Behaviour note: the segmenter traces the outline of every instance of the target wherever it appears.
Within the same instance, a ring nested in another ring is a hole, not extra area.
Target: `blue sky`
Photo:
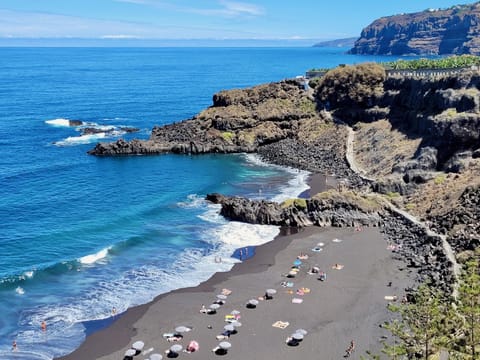
[[[444,8],[461,3],[473,3],[473,1],[449,0],[303,0],[251,0],[241,1],[217,0],[0,0],[0,39],[17,38],[75,38],[108,39],[246,39],[292,40],[307,39],[323,40],[358,36],[363,28],[378,17],[406,12],[420,11],[429,8]]]

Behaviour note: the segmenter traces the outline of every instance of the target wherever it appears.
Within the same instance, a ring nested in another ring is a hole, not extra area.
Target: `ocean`
[[[241,88],[303,75],[307,69],[378,60],[393,60],[388,58],[345,55],[345,49],[313,48],[0,48],[0,187],[1,191],[0,212],[0,359],[12,359],[11,344],[15,340],[19,346],[14,359],[50,359],[69,353],[79,346],[89,330],[87,324],[93,320],[110,319],[113,307],[120,313],[135,305],[146,303],[158,295],[174,289],[197,285],[219,271],[228,271],[239,260],[231,255],[239,248],[258,245],[272,240],[279,232],[278,227],[250,225],[227,221],[218,215],[218,208],[203,199],[210,192],[278,200],[295,197],[307,188],[308,173],[266,164],[253,155],[174,155],[98,158],[86,154],[98,141],[113,141],[119,138],[147,138],[152,127],[190,118],[212,104],[212,94],[224,89]],[[98,134],[81,135],[83,127],[97,128]],[[123,127],[140,128],[139,133],[125,133]],[[83,126],[69,126],[69,120],[80,120]],[[47,332],[41,332],[41,321],[47,322]],[[223,261],[217,264],[214,257],[221,257]]]

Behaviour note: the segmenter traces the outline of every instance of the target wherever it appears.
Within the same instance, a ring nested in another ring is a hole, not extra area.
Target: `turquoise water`
[[[294,196],[305,190],[307,174],[262,164],[254,156],[238,155],[170,156],[98,158],[85,154],[98,141],[112,141],[118,138],[148,137],[151,127],[189,118],[211,104],[212,95],[219,90],[244,87],[303,74],[308,68],[366,61],[374,58],[344,55],[344,49],[300,48],[201,48],[112,49],[84,48],[0,48],[0,187],[2,191],[0,209],[0,359],[11,359],[10,345],[14,339],[18,344],[17,359],[48,359],[71,352],[84,340],[85,321],[109,318],[113,306],[120,312],[134,305],[147,302],[157,295],[177,288],[195,285],[207,279],[216,271],[228,271],[237,260],[230,257],[236,248],[270,241],[278,232],[278,228],[257,226],[228,222],[218,216],[218,209],[202,200],[210,192],[277,199]],[[81,136],[79,127],[66,126],[70,118],[110,131],[91,136]],[[139,127],[141,131],[136,134],[122,134],[121,126]],[[40,324],[44,319],[48,325],[48,334],[40,332]],[[213,261],[215,255],[227,259],[221,265]]]

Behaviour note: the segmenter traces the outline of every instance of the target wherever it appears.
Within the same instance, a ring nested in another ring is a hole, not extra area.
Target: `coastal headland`
[[[89,154],[100,156],[149,155],[167,153],[185,154],[255,152],[268,162],[335,176],[335,186],[325,191],[314,175],[309,199],[290,199],[282,204],[211,194],[207,198],[222,205],[222,214],[229,219],[260,224],[273,224],[296,230],[256,249],[256,256],[236,265],[230,273],[219,273],[196,288],[178,290],[161,296],[151,303],[127,311],[109,327],[90,336],[78,350],[62,359],[119,359],[138,339],[145,343],[143,359],[151,353],[164,353],[172,346],[163,336],[182,324],[192,329],[177,341],[185,348],[191,339],[199,342],[201,348],[191,356],[202,360],[215,357],[211,350],[220,343],[216,336],[224,332],[225,316],[238,309],[242,326],[227,341],[232,345],[226,354],[231,358],[317,358],[320,353],[326,360],[343,356],[351,341],[355,341],[358,356],[368,350],[378,350],[380,338],[387,335],[380,326],[390,318],[385,305],[404,296],[406,289],[427,279],[447,293],[455,289],[457,261],[467,258],[478,246],[479,232],[478,217],[480,161],[478,141],[480,134],[479,89],[480,76],[477,70],[466,70],[458,75],[438,78],[401,76],[387,77],[383,68],[374,63],[333,69],[308,89],[299,80],[288,80],[243,90],[223,91],[213,97],[213,105],[190,120],[152,129],[150,139],[98,144]],[[226,301],[212,316],[199,312],[203,303],[208,307],[225,288],[229,291]],[[285,340],[300,328],[308,332],[297,346],[289,346]],[[327,273],[327,281],[320,281],[311,270],[315,267]],[[260,300],[268,288],[276,292],[272,300]],[[259,301],[255,309],[245,307],[250,298]],[[293,266],[297,267],[295,276],[287,277]]]

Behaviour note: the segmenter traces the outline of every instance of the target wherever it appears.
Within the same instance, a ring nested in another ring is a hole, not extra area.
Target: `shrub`
[[[444,175],[440,175],[436,177],[435,176],[434,182],[436,185],[440,185],[444,183],[446,179],[446,176]]]
[[[292,205],[296,207],[296,208],[305,209],[307,208],[307,204],[305,199],[296,198],[294,199],[288,199],[286,200],[281,204],[282,208],[286,208],[292,206]]]
[[[383,86],[386,76],[385,69],[380,65],[373,63],[364,63],[359,65],[349,66],[341,66],[329,71],[320,80],[316,89],[316,98],[322,103],[328,105],[331,109],[342,107],[353,107],[366,108],[371,107],[375,104],[376,100],[382,96],[384,92]]]
[[[234,136],[235,135],[231,132],[227,132],[229,131],[225,132],[221,132],[223,133],[221,134],[223,139],[227,142],[232,142],[232,140]]]

